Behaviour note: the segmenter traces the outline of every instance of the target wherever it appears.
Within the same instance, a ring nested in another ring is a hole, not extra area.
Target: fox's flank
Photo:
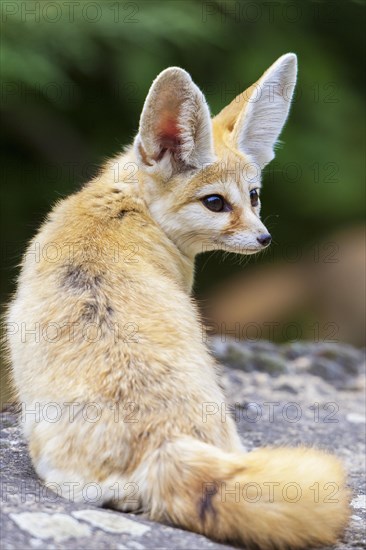
[[[223,422],[219,414],[203,414],[203,406],[226,403],[217,377],[217,366],[202,337],[202,325],[196,305],[191,298],[195,256],[204,251],[221,249],[250,255],[265,249],[272,239],[260,218],[260,174],[264,166],[274,158],[275,146],[288,115],[297,73],[297,57],[290,52],[277,60],[257,82],[212,118],[202,93],[185,70],[175,67],[167,68],[153,82],[142,111],[138,133],[132,145],[105,165],[98,176],[76,193],[58,202],[32,241],[23,260],[17,291],[8,309],[7,323],[28,328],[8,335],[9,356],[17,399],[29,410],[52,403],[62,412],[74,404],[73,422],[63,413],[56,421],[27,414],[21,421],[36,472],[45,482],[64,487],[63,497],[81,501],[86,484],[95,482],[101,488],[97,504],[125,511],[143,511],[153,520],[171,523],[215,539],[266,549],[304,548],[332,544],[343,531],[349,516],[349,497],[342,463],[334,456],[312,448],[264,448],[246,453],[231,415]],[[114,490],[129,484],[136,489],[130,499],[130,492]],[[329,500],[329,483],[337,489],[335,498]],[[35,339],[35,326],[42,337]]]

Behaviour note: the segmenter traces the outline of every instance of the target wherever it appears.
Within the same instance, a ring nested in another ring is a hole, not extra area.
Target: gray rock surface
[[[238,343],[231,341],[223,342],[218,338],[211,340],[212,351],[224,365],[222,380],[231,409],[221,408],[216,414],[234,414],[241,435],[248,450],[265,445],[289,445],[308,444],[332,450],[344,460],[349,473],[349,484],[353,491],[351,523],[344,537],[335,548],[339,550],[366,548],[365,524],[366,512],[365,469],[365,390],[363,368],[364,353],[346,345],[297,343],[280,346],[268,342]],[[230,545],[219,544],[201,536],[169,526],[151,522],[141,515],[126,514],[98,508],[89,502],[75,504],[63,499],[42,485],[32,467],[16,416],[10,408],[0,414],[1,454],[0,459],[2,471],[1,490],[1,546],[2,550],[38,549],[128,549],[133,550],[156,549],[230,549]]]

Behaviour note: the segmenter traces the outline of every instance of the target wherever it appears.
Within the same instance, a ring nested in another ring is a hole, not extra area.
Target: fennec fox
[[[239,96],[212,119],[204,97],[185,70],[174,67],[164,70],[152,84],[141,115],[139,131],[132,146],[105,166],[101,173],[78,192],[57,204],[26,251],[17,291],[7,316],[14,383],[23,408],[22,422],[35,469],[41,478],[68,498],[110,506],[120,510],[145,511],[152,520],[166,521],[218,540],[269,548],[302,547],[332,543],[343,530],[348,517],[348,495],[340,462],[328,453],[307,448],[264,448],[246,454],[232,419],[206,413],[225,401],[218,382],[216,365],[203,341],[199,314],[190,296],[196,253],[219,248],[252,255],[269,244],[271,238],[259,217],[260,170],[274,157],[273,149],[288,113],[296,75],[296,56],[288,53],[276,61],[253,86]],[[337,498],[326,499],[336,483]],[[298,484],[301,490],[295,495],[288,484]]]

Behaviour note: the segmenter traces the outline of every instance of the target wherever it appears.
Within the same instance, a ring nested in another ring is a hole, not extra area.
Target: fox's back
[[[31,399],[33,385],[26,382],[37,377],[37,396],[44,394],[47,399],[74,399],[87,392],[88,399],[115,399],[125,392],[130,399],[148,386],[158,401],[164,393],[164,380],[183,382],[188,377],[195,376],[197,364],[212,373],[212,363],[202,343],[202,333],[196,308],[185,291],[179,267],[183,260],[173,245],[149,215],[141,200],[124,194],[123,189],[112,183],[102,196],[98,185],[92,184],[57,205],[31,243],[25,255],[17,293],[9,308],[7,323],[14,325],[14,334],[10,337],[15,384],[20,390],[20,399]],[[185,348],[185,367],[181,368],[183,344]]]

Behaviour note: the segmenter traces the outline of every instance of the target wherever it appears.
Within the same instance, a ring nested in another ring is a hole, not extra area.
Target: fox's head
[[[165,70],[154,81],[149,92],[141,115],[139,132],[134,143],[134,149],[143,178],[144,196],[153,217],[184,254],[191,257],[206,250],[220,249],[246,254],[258,252],[271,243],[271,237],[260,219],[260,201],[261,169],[274,158],[274,147],[288,115],[296,79],[297,63],[295,54],[290,53],[279,58],[254,85],[238,96],[216,116],[211,119],[209,109],[203,94],[193,82],[189,74],[181,68],[172,67]]]

